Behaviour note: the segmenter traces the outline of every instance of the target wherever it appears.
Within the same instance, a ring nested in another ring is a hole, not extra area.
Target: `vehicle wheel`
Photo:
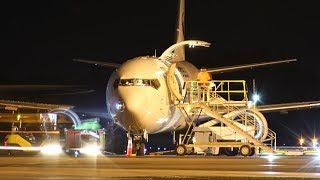
[[[246,145],[242,145],[240,148],[240,155],[245,156],[245,157],[250,155],[251,154],[251,150],[250,146]]]
[[[74,157],[79,157],[80,156],[80,152],[77,150],[75,150],[74,153]]]
[[[181,144],[177,146],[176,149],[176,154],[179,156],[184,156],[186,154],[187,150],[186,146],[182,144]]]
[[[250,152],[249,156],[254,156],[255,154],[255,147],[252,147],[251,150],[251,154]]]
[[[228,156],[236,156],[238,154],[239,150],[239,148],[235,147],[227,147],[225,148],[224,149],[224,153]]]

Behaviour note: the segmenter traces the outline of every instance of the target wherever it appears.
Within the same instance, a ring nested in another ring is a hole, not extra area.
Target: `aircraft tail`
[[[185,10],[185,0],[179,0],[177,21],[176,30],[176,43],[178,43],[184,41],[184,28]],[[182,46],[175,50],[174,53],[175,55],[171,61],[173,62],[180,61],[184,61],[185,59],[185,50],[184,46]]]

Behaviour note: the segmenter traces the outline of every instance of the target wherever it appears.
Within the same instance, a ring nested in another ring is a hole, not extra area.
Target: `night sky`
[[[35,2],[27,1],[2,4],[1,29],[1,67],[0,76],[1,84],[39,84],[82,85],[95,90],[95,92],[86,94],[68,96],[46,95],[39,93],[25,96],[23,90],[19,95],[2,92],[1,99],[21,99],[40,102],[71,104],[76,105],[79,109],[99,112],[106,111],[105,102],[105,87],[112,70],[85,64],[73,62],[72,58],[82,58],[120,63],[137,56],[144,55],[153,55],[156,48],[159,55],[167,48],[174,43],[177,6],[177,2],[172,0],[162,1],[141,1],[41,1]],[[252,89],[252,79],[256,79],[257,90],[262,94],[261,104],[265,104],[320,100],[319,94],[320,88],[320,73],[318,68],[320,57],[320,33],[318,5],[309,3],[257,1],[253,2],[243,1],[193,1],[187,0],[186,5],[185,25],[186,39],[198,39],[212,43],[211,48],[198,48],[186,51],[188,60],[198,67],[216,67],[285,59],[298,58],[298,63],[273,66],[224,74],[212,75],[217,79],[244,79],[248,81],[248,88]],[[300,137],[300,131],[306,136],[313,136],[314,127],[319,138],[320,134],[319,109],[292,111],[287,114],[271,113],[266,115],[271,128],[278,133],[279,143],[297,144],[295,134]]]

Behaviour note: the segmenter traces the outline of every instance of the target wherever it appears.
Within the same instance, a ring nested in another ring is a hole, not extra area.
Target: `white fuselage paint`
[[[122,127],[127,130],[129,129],[134,131],[145,130],[150,134],[153,134],[182,128],[186,126],[185,120],[180,110],[175,107],[172,96],[168,89],[166,76],[170,63],[166,61],[161,61],[156,57],[144,56],[129,60],[120,66],[111,76],[108,83],[106,93],[108,111],[115,122]],[[175,77],[177,88],[181,90],[185,81],[196,80],[198,69],[190,63],[186,61],[179,61],[176,66]],[[142,85],[137,82],[140,80],[151,83],[149,80],[157,81],[160,86],[153,86],[152,83],[147,85],[146,84]],[[131,80],[135,81],[134,85],[128,83],[123,85],[126,80]]]

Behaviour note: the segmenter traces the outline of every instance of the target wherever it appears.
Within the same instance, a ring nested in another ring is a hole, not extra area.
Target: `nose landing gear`
[[[133,146],[133,153],[137,155],[138,156],[144,156],[145,152],[145,143],[143,141],[139,141],[139,140],[135,142]]]
[[[127,152],[127,155],[131,155],[144,156],[145,154],[145,145],[147,142],[147,134],[145,130],[142,131],[142,133],[137,133],[132,136],[131,137],[130,129],[127,134],[128,140],[128,144],[127,151],[129,151],[131,147],[132,149],[132,154],[131,154]]]

